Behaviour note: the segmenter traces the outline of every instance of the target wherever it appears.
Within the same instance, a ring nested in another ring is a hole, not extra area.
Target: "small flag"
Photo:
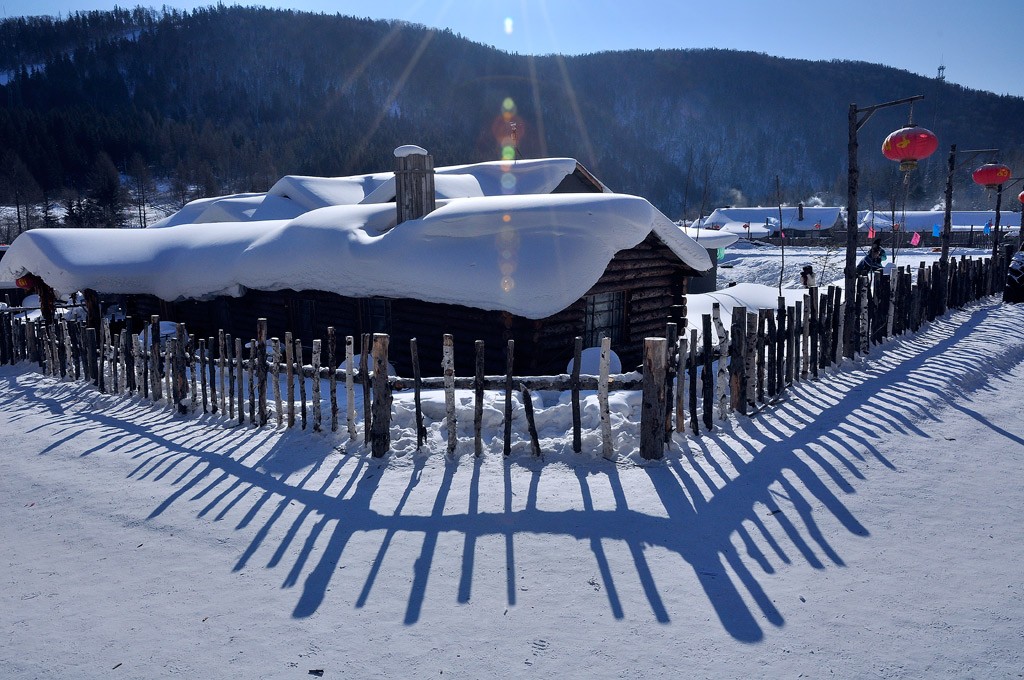
[[[815,229],[821,229],[821,225],[820,221],[819,221],[815,223],[814,228]]]
[[[783,239],[786,237],[784,230],[780,230],[780,234]]]
[[[868,227],[868,238],[872,240],[875,236],[875,229],[874,229],[873,225]]]
[[[940,227],[938,224],[934,224],[936,225],[933,225],[932,233],[933,237],[939,237],[940,235]]]
[[[909,243],[913,246],[917,246],[921,240],[921,236],[919,232],[914,232]]]
[[[716,257],[717,255],[717,260],[720,261],[724,260],[725,256],[725,249],[723,248],[719,248],[715,250],[717,250]]]

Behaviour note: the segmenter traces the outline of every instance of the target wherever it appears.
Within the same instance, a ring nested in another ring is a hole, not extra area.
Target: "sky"
[[[511,0],[501,3],[478,0],[376,0],[372,3],[350,0],[293,0],[289,2],[247,3],[309,11],[385,19],[401,19],[437,28],[447,28],[467,38],[520,54],[571,54],[642,48],[718,48],[754,51],[784,57],[815,60],[844,59],[884,64],[934,78],[942,64],[948,81],[976,89],[1024,97],[1024,50],[1016,49],[1024,24],[1019,0],[903,0],[861,0],[853,11],[847,2],[808,3],[804,0],[735,0],[725,3],[676,0]],[[39,14],[64,14],[75,11],[132,5],[114,0],[0,0],[0,14],[6,17]],[[170,1],[158,4],[187,9],[214,3]]]

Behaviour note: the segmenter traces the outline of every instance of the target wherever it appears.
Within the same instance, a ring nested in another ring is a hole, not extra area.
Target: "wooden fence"
[[[541,455],[531,392],[539,389],[571,392],[574,451],[581,452],[581,390],[597,390],[603,455],[612,457],[612,437],[607,398],[610,390],[642,390],[640,453],[646,459],[660,458],[673,432],[709,432],[732,411],[749,416],[782,398],[793,383],[818,379],[842,357],[843,317],[842,288],[833,285],[823,290],[812,288],[792,304],[780,296],[777,308],[751,310],[735,306],[727,329],[717,303],[698,328],[668,324],[664,338],[646,338],[641,373],[609,375],[609,339],[603,339],[599,375],[580,375],[582,338],[576,338],[572,373],[555,376],[525,377],[514,375],[515,342],[507,341],[505,375],[484,376],[484,342],[476,341],[475,376],[454,376],[453,336],[443,336],[442,376],[421,377],[417,340],[410,340],[412,378],[388,376],[389,336],[382,334],[344,337],[345,368],[339,368],[338,340],[330,327],[326,339],[313,340],[311,364],[302,363],[302,341],[287,332],[284,339],[267,338],[267,320],[259,319],[254,336],[246,343],[220,331],[216,337],[196,338],[180,323],[172,337],[160,338],[158,316],[137,333],[130,318],[122,332],[112,332],[109,320],[96,328],[62,318],[51,324],[22,321],[16,309],[0,312],[0,363],[37,362],[45,373],[56,378],[87,381],[104,393],[137,395],[186,414],[200,411],[255,427],[267,426],[273,413],[275,426],[323,431],[322,380],[328,380],[330,431],[338,432],[343,416],[351,440],[358,439],[357,384],[362,402],[362,437],[377,457],[389,451],[393,391],[413,390],[418,447],[427,436],[421,404],[421,390],[445,390],[448,454],[454,454],[457,442],[455,389],[474,390],[474,445],[477,456],[482,453],[482,419],[484,390],[504,391],[504,454],[511,453],[513,392],[521,394],[533,453]],[[953,259],[949,265],[947,293],[943,296],[940,264],[898,269],[892,276],[878,274],[857,280],[853,336],[860,355],[866,358],[890,337],[915,331],[947,310],[1004,289],[1006,265],[1002,266],[992,267],[990,259]],[[338,389],[346,390],[345,413],[339,411]],[[310,396],[305,378],[312,379]]]

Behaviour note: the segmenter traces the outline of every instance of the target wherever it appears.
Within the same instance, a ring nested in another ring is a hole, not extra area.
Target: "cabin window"
[[[625,291],[612,292],[585,296],[586,309],[585,316],[584,337],[585,347],[598,347],[601,343],[601,338],[606,336],[610,338],[613,347],[621,345],[625,335],[625,319],[626,296]]]
[[[391,334],[391,301],[383,298],[368,298],[361,301],[361,305],[362,325],[364,333],[378,333]]]

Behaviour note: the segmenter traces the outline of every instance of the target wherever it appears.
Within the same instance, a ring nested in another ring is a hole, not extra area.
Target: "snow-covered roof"
[[[944,223],[944,210],[935,210],[931,211],[896,211],[895,222],[905,224],[904,231],[931,232],[936,225],[941,228]],[[951,225],[954,230],[966,231],[972,228],[980,232],[987,224],[994,224],[995,211],[955,211],[951,212]],[[894,221],[892,211],[866,210],[858,212],[859,231],[867,231],[871,226],[877,231],[890,232]],[[1006,210],[1000,210],[1000,227],[1009,231],[1017,231],[1020,226],[1020,213]]]
[[[734,243],[739,239],[739,235],[733,232],[718,230],[705,229],[694,227],[682,227],[685,234],[697,242],[703,247],[709,249],[715,249],[728,247]]]
[[[309,211],[330,206],[394,202],[396,191],[393,171],[346,177],[284,176],[265,193],[251,193],[200,199],[190,202],[178,212],[154,224],[151,229],[190,223],[288,219]],[[450,166],[435,169],[435,191],[437,199],[534,194],[549,194],[568,176],[573,174],[580,165],[574,158],[545,158],[523,160],[486,162],[468,165]],[[396,149],[396,153],[409,154],[408,149],[423,149],[410,145]],[[602,191],[609,191],[598,182]]]
[[[610,193],[489,196],[440,200],[436,211],[396,226],[395,204],[332,205],[309,211],[289,220],[188,223],[156,229],[36,229],[21,234],[0,263],[0,278],[33,272],[61,294],[87,288],[110,294],[148,293],[167,300],[194,299],[243,294],[244,290],[316,289],[356,297],[371,296],[405,298],[506,311],[529,318],[544,318],[572,304],[595,284],[617,252],[636,246],[653,232],[681,261],[698,271],[708,271],[712,264],[706,250],[643,198]],[[487,172],[468,173],[486,187],[491,175]],[[306,182],[307,198],[326,186]],[[251,195],[230,199],[245,206]]]
[[[777,206],[767,207],[717,208],[701,224],[707,227],[723,227],[734,222],[743,225],[749,223],[751,227],[763,227],[767,224],[772,231],[777,231],[780,223],[780,208]],[[839,220],[843,209],[839,207],[803,207],[803,220],[800,219],[800,208],[786,206],[781,208],[782,217],[781,224],[783,229],[807,230],[808,231],[832,228]]]

